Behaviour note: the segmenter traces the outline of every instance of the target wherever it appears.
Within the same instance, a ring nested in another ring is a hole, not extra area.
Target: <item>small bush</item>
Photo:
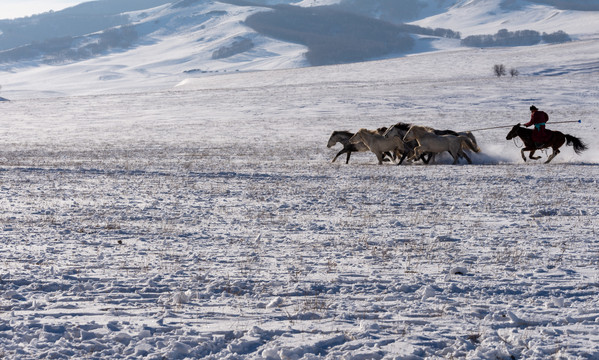
[[[499,77],[506,75],[506,69],[504,65],[502,64],[496,64],[493,69],[496,76]]]

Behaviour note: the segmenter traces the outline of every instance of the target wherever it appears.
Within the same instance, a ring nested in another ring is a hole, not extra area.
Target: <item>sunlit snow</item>
[[[302,47],[256,37],[255,57],[242,53],[234,65],[203,59],[199,43],[195,59],[180,44],[192,44],[196,37],[250,31],[238,22],[255,9],[213,3],[210,11],[226,6],[231,18],[210,28],[155,38],[155,43],[73,64],[13,67],[0,72],[1,96],[12,101],[0,102],[0,257],[0,357],[19,359],[57,358],[246,359],[418,359],[441,358],[498,359],[596,358],[599,354],[598,239],[599,194],[598,109],[599,42],[592,27],[581,40],[563,44],[512,48],[469,49],[445,42],[441,51],[346,65],[302,67]],[[451,165],[449,155],[440,156],[435,164],[379,165],[371,152],[353,153],[348,165],[343,156],[331,163],[340,146],[326,148],[331,131],[388,126],[400,121],[462,131],[501,126],[506,127],[474,132],[482,152],[472,155],[474,164]],[[579,156],[567,145],[551,163],[521,160],[521,142],[504,139],[511,125],[528,121],[532,103],[550,115],[548,127],[581,138],[590,148]],[[519,70],[520,76],[495,77],[492,70],[495,63]],[[158,8],[145,14],[151,17],[168,9]],[[196,67],[214,72],[184,73]]]

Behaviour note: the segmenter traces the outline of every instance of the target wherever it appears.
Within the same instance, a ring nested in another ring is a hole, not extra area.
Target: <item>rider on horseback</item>
[[[538,110],[533,104],[530,108],[531,114],[531,118],[529,122],[523,125],[526,127],[534,125],[535,129],[533,130],[532,137],[533,142],[534,140],[536,148],[543,148],[544,144],[550,139],[551,133],[545,129],[545,125],[549,118],[547,114],[543,111]]]

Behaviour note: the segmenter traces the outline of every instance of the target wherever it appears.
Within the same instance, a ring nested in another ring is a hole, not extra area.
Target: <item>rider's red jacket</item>
[[[535,124],[535,129],[532,134],[533,141],[538,142],[542,142],[546,141],[550,137],[550,133],[545,130],[545,125],[549,118],[547,114],[543,111],[537,110],[531,114],[531,120],[527,123],[523,125],[527,127]]]

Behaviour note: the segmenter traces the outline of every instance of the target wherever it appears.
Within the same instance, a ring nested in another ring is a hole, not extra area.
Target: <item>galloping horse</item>
[[[409,129],[412,125],[407,123],[399,122],[389,127],[383,135],[386,137],[397,137],[404,140],[405,135]],[[398,165],[402,164],[406,157],[410,156],[411,157],[414,153],[414,148],[418,146],[418,142],[414,140],[410,141],[404,142],[404,146],[405,150],[402,155],[399,162],[396,164]],[[424,153],[419,158],[427,165],[432,155],[431,153],[427,159]]]
[[[588,149],[587,145],[582,142],[579,138],[553,130],[545,130],[551,134],[551,136],[547,142],[540,147],[537,147],[532,139],[533,130],[522,127],[520,124],[516,124],[506,136],[506,140],[510,140],[516,137],[520,137],[524,144],[524,148],[522,148],[521,153],[523,160],[526,161],[526,157],[523,151],[530,151],[529,158],[535,160],[540,159],[540,156],[533,156],[536,150],[552,147],[553,152],[544,163],[549,163],[556,155],[560,153],[559,149],[565,142],[567,146],[572,146],[576,154],[579,154],[583,151]]]
[[[410,124],[400,122],[392,126],[383,134],[386,136],[398,136],[403,139],[412,125]],[[471,132],[456,132],[452,130],[439,130],[428,127],[421,127],[437,135],[448,135],[461,136],[459,135],[468,136],[474,145],[477,145],[476,139]],[[405,157],[413,155],[413,149],[418,145],[418,141],[413,140],[405,143],[406,151],[398,164],[401,164]],[[434,153],[425,153],[420,156],[420,159],[427,165],[432,158],[434,161]],[[472,150],[466,143],[462,143],[462,150]],[[427,154],[429,155],[428,159],[424,156]],[[477,148],[476,153],[481,150]],[[462,157],[461,152],[458,156]]]
[[[403,140],[406,141],[417,140],[419,145],[414,150],[414,154],[411,159],[417,158],[422,154],[427,152],[432,153],[438,153],[446,151],[450,152],[454,160],[453,164],[457,164],[459,157],[463,156],[471,165],[472,161],[462,149],[465,143],[471,150],[478,152],[481,150],[476,146],[469,137],[462,135],[457,136],[453,135],[438,135],[433,132],[430,132],[428,128],[420,126],[414,125],[410,127]]]
[[[437,135],[448,135],[461,136],[465,136],[469,138],[476,146],[477,142],[475,136],[470,131],[462,132],[458,132],[451,130],[436,130],[436,129],[432,131]],[[462,149],[465,150],[470,150],[470,147],[465,144],[464,143]],[[478,151],[475,150],[475,152],[481,152],[479,148]]]
[[[369,150],[367,146],[363,143],[357,143],[353,144],[348,141],[355,134],[347,131],[334,131],[330,137],[326,147],[331,148],[339,142],[343,145],[343,149],[338,152],[331,162],[334,162],[341,154],[347,153],[346,160],[346,164],[350,163],[349,162],[350,158],[352,152],[364,152]]]
[[[390,152],[394,154],[401,153],[405,151],[402,139],[397,137],[386,137],[380,134],[380,132],[376,130],[361,129],[350,139],[350,143],[357,143],[362,142],[368,146],[369,150],[375,154],[378,160],[379,165],[381,165],[383,161],[385,153]]]
[[[328,140],[327,147],[330,148],[334,146],[338,143],[340,143],[343,145],[343,149],[338,152],[331,162],[334,162],[341,154],[347,153],[346,160],[346,164],[350,163],[349,162],[350,158],[352,152],[365,152],[370,150],[367,145],[362,142],[352,143],[349,141],[355,134],[351,132],[347,131],[334,131]],[[381,128],[376,130],[380,133],[385,132],[388,128]],[[385,156],[390,158],[393,156],[389,153],[384,153]],[[383,161],[389,161],[386,157]]]

